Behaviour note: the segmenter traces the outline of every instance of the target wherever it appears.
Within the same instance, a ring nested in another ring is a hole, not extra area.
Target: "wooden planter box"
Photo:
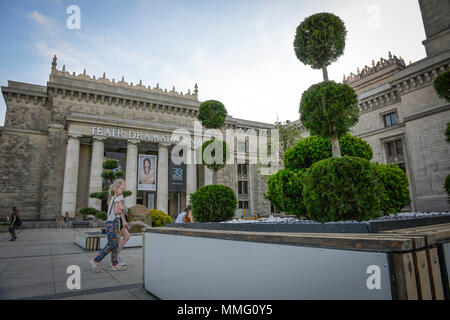
[[[336,234],[260,232],[164,228],[152,228],[144,231],[144,284],[147,291],[162,299],[274,300],[281,299],[291,300],[308,299],[341,299],[366,300],[441,299],[448,298],[449,284],[449,265],[450,223],[411,229],[396,230],[367,234]],[[184,268],[179,268],[181,261]]]

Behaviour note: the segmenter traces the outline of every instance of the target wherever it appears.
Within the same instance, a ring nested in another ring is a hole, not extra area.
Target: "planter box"
[[[86,250],[100,250],[106,245],[107,241],[107,236],[100,232],[80,232],[75,234],[74,242],[81,247]],[[125,248],[138,247],[142,247],[142,234],[131,234],[130,240],[126,243]]]
[[[393,230],[427,226],[446,223],[450,223],[450,215],[444,216],[435,216],[396,220],[384,220],[365,222],[346,223],[344,222],[319,224],[321,223],[230,223],[217,223],[169,224],[165,227],[176,228],[200,229],[205,230],[218,230],[260,232],[287,232],[310,233],[376,233],[389,230]]]
[[[193,299],[204,300],[269,300],[284,299],[288,300],[309,299],[369,299],[443,299],[448,296],[448,267],[450,235],[450,224],[445,224],[411,229],[390,231],[374,234],[334,234],[267,232],[251,232],[195,229],[187,228],[151,228],[144,231],[144,284],[147,291],[161,299],[180,300]],[[182,260],[183,268],[178,268]]]

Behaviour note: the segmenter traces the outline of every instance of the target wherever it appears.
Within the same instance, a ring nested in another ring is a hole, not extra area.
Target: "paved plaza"
[[[98,265],[102,272],[94,273],[87,261],[96,255],[99,251],[86,251],[74,243],[74,234],[78,231],[96,231],[100,229],[17,229],[18,240],[14,242],[9,241],[10,237],[9,233],[0,232],[0,299],[34,299],[38,300],[57,299],[97,300],[101,299],[142,300],[156,300],[153,296],[147,293],[143,287],[142,262],[142,248],[127,248],[122,251],[121,258],[127,265],[127,271],[112,271],[110,264],[110,254]],[[68,290],[66,282],[70,275],[66,273],[67,267],[74,264],[81,268],[81,290]]]

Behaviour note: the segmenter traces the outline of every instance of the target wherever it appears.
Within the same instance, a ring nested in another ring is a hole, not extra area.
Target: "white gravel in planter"
[[[404,212],[397,214],[392,214],[388,216],[384,216],[373,220],[360,222],[353,220],[349,221],[329,222],[325,224],[329,224],[354,223],[365,223],[377,221],[391,221],[404,220],[426,218],[430,217],[445,216],[450,216],[450,212],[432,212],[428,213],[410,212]],[[262,224],[266,223],[289,224],[319,224],[321,223],[309,220],[305,220],[293,218],[287,218],[275,217],[271,216],[268,218],[262,218],[258,220],[249,220],[239,219],[223,222],[224,223],[251,223]]]

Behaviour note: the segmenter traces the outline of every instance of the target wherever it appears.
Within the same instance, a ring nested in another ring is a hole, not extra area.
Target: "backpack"
[[[22,219],[20,217],[16,217],[16,222],[15,220],[14,226],[21,226],[22,224]]]

